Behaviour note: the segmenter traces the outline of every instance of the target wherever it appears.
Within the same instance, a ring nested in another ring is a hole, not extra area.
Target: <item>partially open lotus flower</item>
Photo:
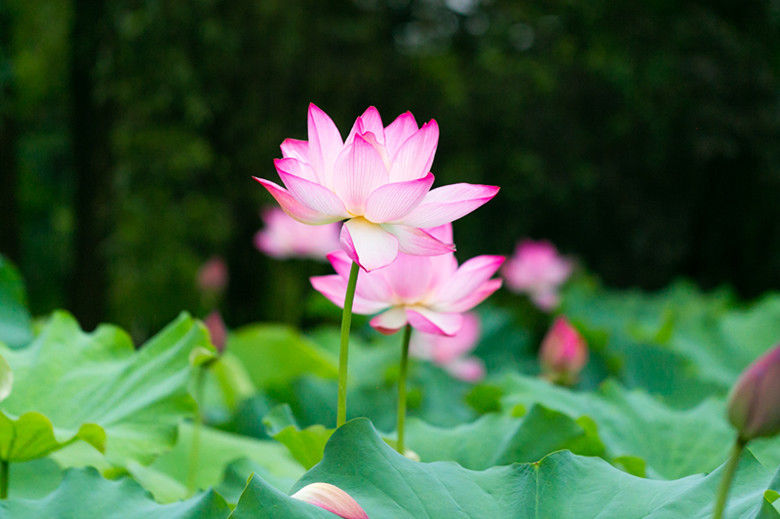
[[[423,256],[446,254],[455,250],[452,242],[439,240],[422,229],[451,222],[473,211],[496,195],[498,187],[462,183],[431,189],[434,179],[430,171],[438,142],[439,128],[433,119],[420,128],[410,112],[402,114],[385,128],[377,109],[371,106],[358,118],[344,141],[333,121],[319,108],[311,103],[308,114],[308,141],[286,139],[281,146],[283,158],[274,162],[284,187],[264,179],[256,178],[276,200],[285,212],[300,222],[317,225],[346,220],[341,230],[341,244],[348,257],[368,272],[393,263],[399,252]]]
[[[291,497],[319,507],[331,512],[344,519],[369,519],[367,514],[351,496],[341,489],[333,485],[326,483],[318,482],[306,486],[294,493]]]
[[[410,346],[410,353],[417,358],[431,361],[440,366],[456,378],[469,382],[476,382],[485,377],[485,366],[481,359],[468,355],[477,345],[480,335],[480,327],[479,318],[473,313],[469,312],[463,315],[462,327],[454,336],[450,337],[437,334],[417,332],[412,335]]]
[[[508,286],[512,291],[527,293],[535,305],[541,309],[548,311],[556,307],[559,301],[558,288],[572,273],[573,265],[571,261],[559,255],[557,250],[550,242],[526,240],[519,243],[513,255],[507,262],[502,271]]]
[[[478,256],[467,261],[459,267],[453,253],[436,256],[417,256],[400,253],[396,261],[385,268],[370,272],[359,272],[353,307],[354,312],[360,314],[372,314],[384,311],[370,321],[371,326],[383,333],[392,334],[404,327],[408,323],[420,332],[450,336],[455,335],[461,328],[463,321],[463,313],[473,308],[498,289],[503,281],[499,279],[490,279],[504,261],[504,256]],[[327,256],[338,274],[311,278],[312,285],[335,304],[343,306],[351,262],[347,254],[341,250]],[[443,242],[452,240],[452,228],[449,223],[426,231]]]
[[[728,401],[728,417],[730,421],[739,432],[740,439],[745,442],[758,437],[771,436],[780,433],[780,343],[754,362],[744,371],[731,391]]]
[[[325,261],[327,253],[340,249],[339,235],[340,225],[336,223],[314,226],[301,223],[289,216],[277,207],[263,211],[262,217],[266,227],[256,233],[254,240],[255,246],[262,252],[277,259],[296,258],[306,258]]]
[[[540,351],[540,359],[544,375],[553,382],[568,385],[574,384],[577,380],[580,372],[587,363],[588,353],[586,342],[576,329],[563,317],[558,317],[544,339]]]

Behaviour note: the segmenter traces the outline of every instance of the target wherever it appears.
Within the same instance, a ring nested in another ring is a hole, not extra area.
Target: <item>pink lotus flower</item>
[[[263,211],[262,217],[266,227],[256,233],[254,239],[255,246],[262,252],[277,259],[292,258],[308,258],[320,260],[325,260],[327,253],[340,249],[339,236],[339,225],[335,223],[316,226],[303,224],[292,218],[279,208],[274,208]]]
[[[436,256],[417,256],[401,253],[395,262],[379,271],[359,272],[352,312],[360,314],[370,314],[385,311],[371,320],[370,325],[382,333],[393,334],[408,323],[419,331],[442,335],[452,336],[460,330],[463,320],[462,314],[481,302],[501,286],[501,279],[490,279],[504,261],[504,256],[479,256],[471,259],[459,267],[453,253]],[[343,307],[350,268],[350,259],[344,251],[338,251],[328,255],[329,260],[338,274],[311,278],[312,286],[336,304]],[[452,228],[449,223],[426,231],[442,241],[452,241]]]
[[[410,353],[417,358],[431,361],[439,365],[456,378],[470,382],[475,382],[484,378],[485,372],[484,362],[475,357],[467,356],[477,345],[481,333],[479,318],[473,313],[469,312],[463,315],[462,327],[455,336],[450,337],[434,334],[417,332],[412,335],[410,346]]]
[[[745,442],[758,437],[768,437],[780,433],[780,343],[754,362],[744,371],[734,386],[729,396],[728,405],[728,417],[731,423],[737,428],[741,440]]]
[[[307,485],[294,493],[291,497],[324,509],[343,519],[369,519],[368,516],[359,504],[347,493],[338,487],[327,483],[319,482]]]
[[[308,113],[308,141],[286,139],[281,145],[283,158],[275,160],[276,169],[285,187],[264,179],[256,178],[277,201],[285,212],[300,222],[316,225],[346,220],[341,231],[341,243],[349,258],[368,271],[383,267],[393,262],[399,253],[424,256],[445,254],[454,250],[453,243],[437,239],[421,229],[449,223],[469,213],[497,195],[498,187],[462,183],[431,189],[434,179],[430,171],[438,141],[439,129],[433,119],[419,128],[411,112],[403,113],[385,128],[378,112],[371,106],[357,119],[345,142],[333,122],[322,110],[311,103]]]
[[[579,374],[588,361],[588,351],[586,342],[578,332],[563,316],[555,319],[554,323],[543,340],[540,351],[540,359],[544,375],[554,382],[569,385],[573,384],[577,381]]]
[[[559,301],[558,288],[571,274],[573,267],[572,261],[560,256],[554,246],[546,241],[538,241],[526,240],[518,244],[514,254],[505,265],[502,272],[510,289],[514,291],[528,293],[532,301],[540,308],[544,310],[550,310],[557,306]]]
[[[226,263],[221,257],[215,256],[201,266],[197,275],[197,282],[200,289],[209,292],[221,292],[226,286],[228,279],[228,271]]]

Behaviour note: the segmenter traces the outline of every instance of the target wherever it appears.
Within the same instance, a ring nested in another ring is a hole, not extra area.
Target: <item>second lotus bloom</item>
[[[318,225],[345,220],[340,236],[342,247],[348,258],[357,263],[367,272],[391,264],[400,253],[421,256],[443,255],[455,250],[451,240],[442,240],[423,230],[451,222],[473,211],[496,195],[499,187],[461,183],[431,189],[434,179],[430,171],[438,142],[439,130],[433,119],[420,128],[410,112],[402,114],[385,128],[377,110],[371,106],[356,121],[345,141],[332,121],[322,110],[312,104],[308,113],[308,141],[286,139],[281,146],[283,158],[274,162],[284,188],[268,180],[256,178],[270,193],[288,214],[303,223]]]
[[[421,332],[452,336],[460,330],[463,323],[463,313],[473,308],[498,289],[501,285],[501,279],[490,279],[504,261],[504,256],[478,256],[467,261],[459,267],[453,253],[426,257],[402,254],[388,267],[372,272],[359,273],[353,308],[354,312],[360,314],[371,314],[382,312],[371,320],[371,326],[383,333],[395,333],[408,323]],[[327,256],[338,274],[311,278],[312,286],[336,304],[343,306],[350,267],[350,261],[346,253],[338,251]],[[452,242],[452,227],[448,224],[426,231],[443,242]]]

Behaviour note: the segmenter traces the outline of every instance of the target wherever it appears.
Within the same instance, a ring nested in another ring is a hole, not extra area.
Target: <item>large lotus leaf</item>
[[[165,505],[157,504],[140,485],[128,478],[115,481],[103,479],[95,469],[71,469],[67,471],[60,486],[50,494],[38,500],[18,499],[11,495],[7,501],[0,501],[0,516],[24,519],[54,518],[81,519],[156,519],[225,519],[230,513],[229,507],[219,495],[212,491],[200,494],[186,501]]]
[[[384,443],[367,420],[357,419],[337,430],[327,445],[323,461],[311,470],[293,487],[293,491],[313,482],[325,482],[338,486],[352,496],[372,519],[422,519],[476,518],[637,519],[706,518],[710,516],[713,498],[723,473],[722,467],[707,476],[697,475],[671,481],[643,479],[622,472],[599,458],[581,457],[566,451],[554,453],[535,463],[496,467],[481,471],[468,470],[452,462],[419,463],[401,456]],[[326,519],[334,516],[319,508],[293,499],[274,489],[258,478],[252,478],[231,517],[235,519],[274,518]],[[746,454],[740,464],[727,509],[729,517],[755,517],[762,505],[764,494],[772,479],[772,473]]]
[[[582,393],[555,386],[540,379],[516,375],[504,377],[502,385],[505,393],[503,404],[509,408],[518,404],[527,407],[537,403],[565,413],[575,419],[584,416],[592,418],[598,426],[598,433],[610,456],[632,456],[644,459],[647,464],[647,474],[652,477],[673,478],[712,470],[726,458],[735,434],[726,422],[722,403],[710,399],[691,409],[682,411],[670,408],[638,390],[628,391],[614,382],[606,382],[596,393]]]
[[[321,425],[313,425],[302,430],[298,425],[289,406],[285,404],[276,407],[263,418],[263,423],[269,435],[286,447],[294,458],[308,470],[322,459],[324,448],[334,429],[328,429]]]
[[[25,288],[19,273],[9,261],[0,254],[0,342],[14,348],[23,346],[32,340],[32,332],[31,317],[27,308]]]
[[[331,355],[290,327],[273,324],[252,324],[236,330],[228,336],[226,350],[240,360],[255,387],[262,389],[287,385],[301,375],[312,374],[324,377],[335,378],[338,373],[336,359]]]
[[[271,480],[287,488],[304,473],[304,468],[293,459],[283,445],[267,440],[260,440],[224,432],[208,427],[203,427],[200,432],[197,468],[194,479],[195,489],[203,489],[216,486],[220,483],[227,468],[234,461],[245,458],[253,462],[252,469],[260,471],[267,480]],[[130,473],[161,502],[170,502],[186,497],[193,437],[193,425],[189,423],[181,423],[177,442],[174,448],[161,456],[148,467],[133,462],[128,468]],[[241,474],[245,483],[252,471]]]
[[[9,397],[0,404],[0,454],[12,461],[22,461],[42,456],[77,439],[83,439],[99,450],[105,449],[107,457],[112,463],[122,464],[129,458],[146,464],[174,444],[178,422],[193,413],[194,404],[186,389],[191,370],[188,356],[198,346],[211,347],[205,328],[186,315],[182,315],[136,352],[127,334],[112,326],[101,326],[91,334],[83,333],[71,315],[57,311],[29,347],[19,350],[0,349],[14,372],[14,387]]]
[[[551,452],[564,449],[585,455],[603,455],[604,447],[587,423],[582,425],[565,414],[535,404],[526,415],[520,418],[504,414],[491,414],[483,416],[474,422],[449,429],[435,427],[416,419],[409,420],[407,427],[407,447],[417,453],[422,461],[455,461],[464,467],[474,470],[483,470],[496,465],[505,465],[517,462],[531,462],[539,460]]]

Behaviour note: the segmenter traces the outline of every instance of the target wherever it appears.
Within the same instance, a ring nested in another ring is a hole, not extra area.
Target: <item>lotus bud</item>
[[[220,293],[224,290],[228,280],[228,270],[225,261],[219,257],[214,257],[202,265],[197,274],[197,282],[200,289],[205,292]]]
[[[540,351],[540,360],[545,377],[556,383],[567,385],[572,385],[577,381],[579,374],[587,362],[588,354],[586,342],[573,326],[563,317],[557,317],[544,339]]]
[[[209,332],[212,343],[218,352],[222,353],[225,349],[227,334],[227,328],[219,312],[215,310],[210,313],[203,321]]]
[[[754,438],[772,436],[780,432],[780,343],[774,348],[752,363],[742,374],[731,391],[728,402],[728,419],[739,432],[739,439],[744,443]]]
[[[319,507],[331,512],[344,519],[369,519],[367,514],[351,496],[341,489],[333,485],[321,482],[317,482],[306,486],[294,493],[291,497]]]

